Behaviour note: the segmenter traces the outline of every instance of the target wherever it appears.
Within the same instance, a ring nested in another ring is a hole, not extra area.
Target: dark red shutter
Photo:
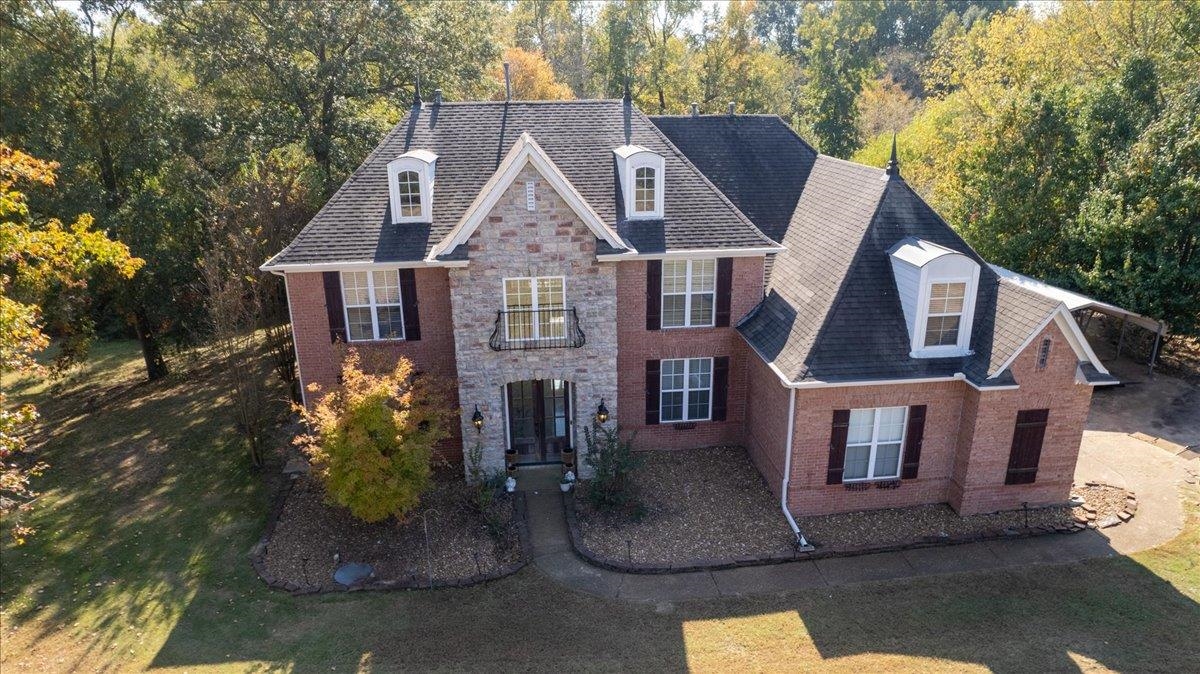
[[[1005,482],[1005,484],[1029,484],[1035,481],[1048,418],[1048,410],[1044,409],[1018,411]]]
[[[712,400],[712,421],[725,421],[727,417],[727,404],[729,369],[729,357],[717,357],[713,359]]]
[[[323,282],[330,333],[331,342],[347,342],[340,273],[336,271],[323,272]]]
[[[733,258],[718,258],[716,268],[716,295],[715,326],[720,327],[730,326],[732,271]]]
[[[833,415],[831,437],[829,451],[829,460],[826,484],[841,484],[843,475],[846,446],[847,445],[850,410],[834,410]]]
[[[645,420],[647,425],[655,425],[659,423],[659,417],[661,373],[660,360],[647,360],[645,367],[646,382],[645,386],[646,394],[646,409]]]
[[[410,341],[419,341],[421,337],[417,295],[414,269],[398,269],[404,326],[405,340]]]
[[[658,260],[648,260],[647,265],[646,310],[646,330],[661,330],[662,277],[662,262]]]
[[[905,439],[903,463],[901,475],[901,479],[915,479],[918,475],[919,463],[923,439],[923,433],[927,407],[923,405],[909,406],[908,415],[908,420]]]

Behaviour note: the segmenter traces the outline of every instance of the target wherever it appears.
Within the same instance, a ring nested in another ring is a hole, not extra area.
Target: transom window
[[[662,302],[661,327],[705,327],[714,325],[714,311],[716,280],[716,260],[664,260],[662,267]]]
[[[369,271],[341,272],[341,278],[349,341],[384,340],[399,340],[405,337],[398,269]]]
[[[419,174],[415,171],[403,171],[397,175],[399,213],[401,217],[419,217],[421,213],[421,195]]]
[[[713,358],[693,358],[691,359],[674,359],[661,361],[660,404],[660,422],[699,421],[711,419],[712,381]]]
[[[653,213],[656,209],[656,170],[651,167],[640,167],[635,170],[634,187],[634,213]]]
[[[924,345],[926,347],[943,346],[953,346],[957,345],[964,304],[967,284],[963,282],[942,283],[936,282],[930,284],[930,291]]]
[[[561,338],[565,336],[566,311],[565,306],[565,277],[524,277],[504,279],[505,320],[506,338],[511,341]]]
[[[906,406],[881,408],[852,410],[850,416],[843,476],[844,481],[898,478],[907,410]]]

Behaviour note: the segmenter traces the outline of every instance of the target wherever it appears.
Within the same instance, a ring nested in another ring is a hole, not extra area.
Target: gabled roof
[[[429,259],[445,254],[452,254],[457,246],[465,243],[527,164],[532,164],[536,169],[558,193],[596,237],[606,243],[614,250],[624,250],[625,246],[617,233],[602,220],[527,131],[523,132],[493,175],[484,186],[455,226],[429,253]]]
[[[699,249],[728,250],[775,247],[774,243],[754,226],[640,111],[617,100],[553,102],[472,102],[414,106],[288,246],[264,266],[267,270],[314,264],[408,262],[425,260],[433,248],[458,225],[522,133],[529,132],[567,181],[607,226],[617,231],[625,247],[644,253]],[[663,219],[625,222],[613,150],[624,145],[639,145],[665,157],[665,206]],[[438,156],[436,180],[433,191],[431,224],[394,224],[390,222],[386,168],[389,161],[409,150],[428,150]],[[610,245],[601,245],[600,252],[618,252]]]

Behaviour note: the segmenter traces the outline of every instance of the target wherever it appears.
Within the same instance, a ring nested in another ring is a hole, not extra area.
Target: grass
[[[91,365],[58,391],[28,382],[4,382],[18,396],[32,396],[42,407],[47,435],[40,452],[53,466],[40,485],[44,493],[28,520],[39,530],[25,546],[3,545],[0,584],[0,670],[9,671],[180,669],[188,671],[554,669],[784,669],[965,671],[1188,670],[1200,659],[1200,509],[1191,493],[1185,533],[1163,547],[1128,558],[1103,559],[1065,566],[866,584],[834,589],[656,607],[601,600],[562,589],[531,569],[499,582],[465,590],[297,597],[266,590],[253,574],[246,555],[261,532],[269,496],[261,478],[249,470],[230,423],[224,392],[201,357],[187,373],[156,384],[142,383],[137,344],[117,343],[98,348]]]

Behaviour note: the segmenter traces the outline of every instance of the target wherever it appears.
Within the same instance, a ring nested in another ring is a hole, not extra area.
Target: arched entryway
[[[524,465],[559,462],[563,451],[572,447],[572,420],[574,388],[570,381],[559,379],[538,379],[512,382],[505,386],[505,402],[507,417],[508,447],[516,451],[515,463]]]

